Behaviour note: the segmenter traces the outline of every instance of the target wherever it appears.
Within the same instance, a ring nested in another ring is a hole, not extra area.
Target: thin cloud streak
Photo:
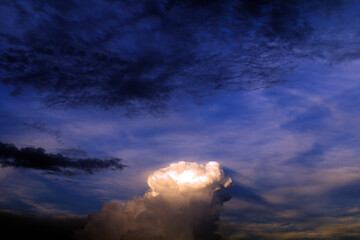
[[[3,167],[11,167],[41,170],[49,174],[67,175],[71,176],[83,173],[88,174],[93,174],[99,171],[108,169],[115,170],[121,170],[126,166],[121,163],[122,160],[117,158],[106,159],[92,158],[73,158],[67,157],[61,154],[56,154],[46,153],[44,149],[40,148],[27,147],[19,149],[14,145],[0,142],[0,162]]]

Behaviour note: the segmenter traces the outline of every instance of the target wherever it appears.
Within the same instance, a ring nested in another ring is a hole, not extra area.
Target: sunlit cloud
[[[208,162],[206,165],[193,162],[182,162],[174,163],[167,167],[156,171],[148,177],[148,184],[150,188],[143,197],[137,198],[127,202],[124,205],[118,202],[109,202],[105,203],[99,213],[95,213],[89,216],[89,221],[83,231],[78,232],[77,237],[80,239],[172,239],[176,240],[207,239],[219,239],[220,236],[216,233],[217,227],[216,221],[219,220],[220,212],[223,202],[229,200],[230,196],[223,190],[230,185],[231,179],[225,175],[218,162]]]

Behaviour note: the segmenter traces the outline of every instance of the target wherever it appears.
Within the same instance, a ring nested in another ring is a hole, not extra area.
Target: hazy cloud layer
[[[61,154],[56,154],[46,153],[44,149],[40,148],[27,147],[19,149],[14,145],[0,142],[0,162],[2,167],[16,167],[43,170],[50,174],[76,175],[81,173],[92,174],[98,171],[107,169],[116,170],[121,170],[126,166],[121,163],[122,160],[117,158],[106,159],[92,158],[73,158],[67,157]]]

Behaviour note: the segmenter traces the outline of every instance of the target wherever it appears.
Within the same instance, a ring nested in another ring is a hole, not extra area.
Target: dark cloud
[[[360,234],[359,227],[359,215],[354,217],[340,218],[336,218],[324,216],[323,217],[302,219],[302,221],[298,221],[293,219],[287,219],[280,221],[273,220],[268,222],[261,221],[234,223],[224,221],[220,223],[220,227],[219,231],[224,239],[252,240],[256,239],[267,240],[279,239],[288,240],[309,240],[313,239],[326,240],[332,239],[341,240],[359,239]]]
[[[42,133],[46,133],[50,135],[55,137],[56,140],[60,142],[61,136],[61,131],[49,128],[44,122],[40,121],[24,121],[22,124],[27,127],[34,130]]]
[[[329,197],[326,199],[329,205],[334,207],[339,206],[346,206],[351,207],[358,208],[360,204],[360,184],[359,180],[358,180],[343,184],[330,190],[328,194]]]
[[[49,238],[62,240],[67,239],[72,239],[74,234],[76,230],[81,228],[86,224],[87,218],[86,216],[49,216],[44,216],[31,214],[20,212],[6,211],[2,210],[0,213],[0,223],[2,231],[2,238],[7,239],[29,239],[27,238],[35,239],[44,240]]]
[[[71,175],[75,175],[83,173],[88,174],[92,174],[98,171],[107,169],[116,170],[121,170],[126,166],[121,163],[122,160],[117,158],[106,159],[92,158],[73,158],[65,156],[59,153],[57,154],[46,153],[44,149],[40,148],[27,147],[19,149],[14,145],[0,142],[0,163],[2,167],[9,167],[7,166],[42,170],[50,174]]]
[[[313,146],[309,149],[305,151],[295,154],[297,155],[288,160],[288,163],[292,165],[296,165],[306,167],[312,167],[317,166],[315,165],[323,160],[323,156],[329,149],[329,148],[319,144],[313,144]]]
[[[327,194],[314,201],[310,202],[304,197],[298,196],[298,202],[294,201],[287,206],[275,204],[267,205],[251,204],[251,205],[241,202],[239,204],[238,209],[226,209],[225,214],[229,220],[220,221],[218,231],[224,239],[261,239],[265,240],[280,239],[288,240],[301,239],[319,239],[323,240],[332,239],[359,239],[360,235],[359,226],[360,215],[359,208],[352,205],[340,205],[345,203],[345,201],[331,205],[327,202],[332,201],[333,194]],[[336,200],[342,199],[342,195],[336,195]],[[354,197],[348,196],[348,200]]]
[[[251,188],[237,182],[234,182],[233,185],[228,191],[231,195],[233,198],[237,198],[242,200],[262,205],[267,204],[266,200],[259,194],[257,193],[252,189]]]
[[[61,153],[63,155],[74,158],[81,158],[88,157],[88,153],[84,150],[83,150],[79,147],[77,148],[68,148],[58,149],[59,153]]]
[[[0,7],[2,14],[0,29],[1,54],[0,61],[1,83],[15,87],[12,96],[16,96],[28,90],[35,91],[42,96],[46,104],[51,107],[68,106],[95,106],[107,108],[120,106],[130,112],[141,109],[152,111],[162,111],[172,99],[207,97],[219,90],[244,91],[270,87],[283,83],[286,79],[286,75],[296,64],[292,57],[296,55],[308,55],[306,50],[299,52],[311,38],[313,30],[307,14],[317,3],[304,3],[300,1],[139,1],[123,1],[119,2],[107,1],[67,1],[60,2],[19,1],[2,3]]]

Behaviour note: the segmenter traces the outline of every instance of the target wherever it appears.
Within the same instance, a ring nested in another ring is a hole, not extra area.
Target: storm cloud
[[[14,87],[11,95],[15,96],[32,91],[40,95],[47,107],[70,107],[93,106],[104,108],[119,107],[130,113],[139,110],[158,112],[169,107],[170,102],[185,98],[195,100],[210,96],[221,90],[236,91],[246,91],[275,86],[287,81],[286,75],[297,65],[297,59],[305,57],[319,58],[348,59],[348,49],[343,49],[338,45],[336,54],[330,51],[336,45],[336,41],[328,38],[325,33],[320,36],[314,36],[314,26],[309,23],[309,18],[314,15],[328,14],[343,4],[339,1],[326,2],[327,8],[319,8],[321,1],[306,3],[299,1],[125,1],[118,2],[108,1],[82,1],[68,0],[60,2],[15,1],[1,3],[0,36],[0,80],[3,84]],[[356,58],[358,51],[353,51],[352,58]],[[314,13],[315,9],[322,14]]]
[[[61,154],[54,154],[48,153],[42,148],[26,147],[19,149],[14,145],[0,142],[0,163],[2,167],[12,167],[30,169],[42,170],[49,174],[68,175],[75,175],[84,173],[87,174],[93,174],[99,171],[108,169],[115,170],[121,170],[126,166],[121,163],[122,160],[117,158],[104,159],[94,158],[73,158],[65,156]]]
[[[77,233],[76,237],[79,239],[134,239],[157,239],[190,240],[194,239],[199,240],[221,239],[221,236],[216,233],[217,227],[217,221],[219,220],[222,204],[230,199],[230,196],[225,192],[225,188],[230,185],[231,179],[224,174],[220,166],[217,162],[210,162],[205,165],[192,162],[180,162],[174,163],[167,167],[156,171],[148,177],[148,184],[150,188],[142,197],[134,197],[134,199],[123,204],[116,202],[106,202],[98,213],[91,214],[85,228]]]

